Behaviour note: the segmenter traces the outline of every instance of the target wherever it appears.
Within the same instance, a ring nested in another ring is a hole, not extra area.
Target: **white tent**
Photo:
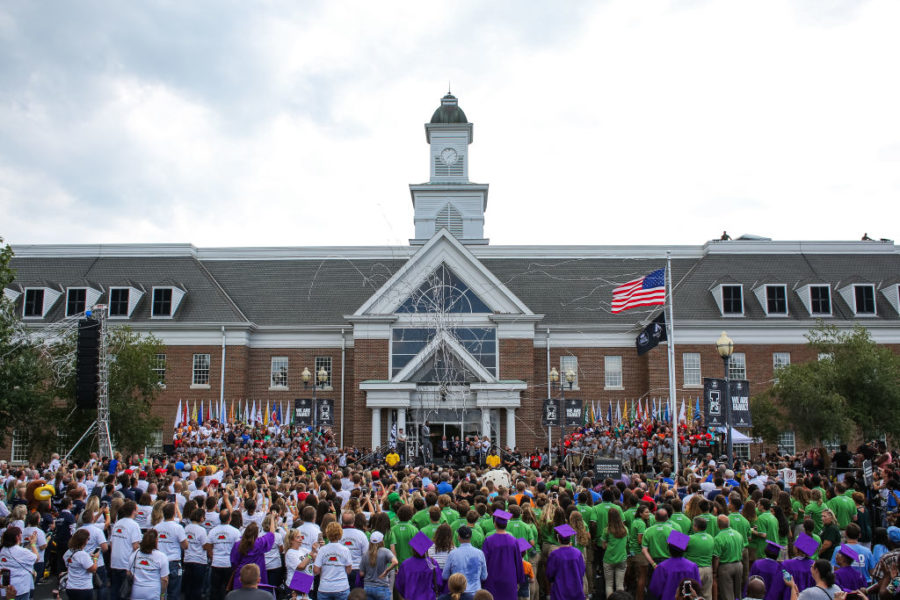
[[[732,429],[732,444],[748,444],[753,443],[754,440],[746,435],[733,428]],[[725,433],[726,429],[724,427],[720,427],[715,429],[719,433]]]

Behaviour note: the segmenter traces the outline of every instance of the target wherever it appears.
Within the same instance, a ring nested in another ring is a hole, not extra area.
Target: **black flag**
[[[665,321],[665,313],[661,312],[637,337],[636,342],[637,355],[641,356],[654,348],[661,342],[667,340],[667,335]]]

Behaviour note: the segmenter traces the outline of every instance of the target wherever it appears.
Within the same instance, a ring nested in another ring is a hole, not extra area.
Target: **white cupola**
[[[423,244],[442,228],[446,228],[451,234],[465,244],[487,244],[483,230],[488,190],[488,185],[471,183],[468,179],[468,147],[473,140],[473,127],[458,104],[457,98],[448,92],[441,100],[441,105],[434,113],[430,122],[425,124],[426,138],[429,145],[429,182],[421,184],[411,184],[410,189],[414,210],[415,238],[409,241],[414,245]]]

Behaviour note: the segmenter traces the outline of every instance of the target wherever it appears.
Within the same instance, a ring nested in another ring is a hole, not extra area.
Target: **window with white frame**
[[[27,463],[29,460],[29,444],[28,433],[26,430],[16,429],[12,433],[11,454],[11,462],[16,463]]]
[[[735,458],[745,461],[750,461],[750,445],[747,443],[738,443],[733,445],[733,449]]]
[[[605,387],[609,389],[623,388],[622,356],[606,356],[604,360]]]
[[[153,293],[152,304],[152,317],[168,317],[172,315],[172,288],[154,288],[152,292]]]
[[[327,357],[319,356],[315,358],[315,374],[314,374],[316,383],[320,388],[332,388],[332,357]],[[323,383],[319,383],[318,374],[323,367],[327,374],[327,380]]]
[[[23,316],[26,318],[38,318],[43,317],[44,303],[44,294],[45,290],[42,288],[31,288],[25,290],[25,295],[23,307]]]
[[[210,386],[210,354],[193,354],[192,385],[203,386]]]
[[[112,317],[127,317],[129,314],[129,304],[130,288],[111,288],[109,294],[109,301],[108,314]]]
[[[722,299],[722,312],[726,315],[743,315],[742,286],[738,285],[722,285],[721,289]]]
[[[876,315],[875,298],[875,290],[874,285],[868,284],[863,285],[854,285],[855,315]]]
[[[166,354],[162,353],[157,353],[152,360],[151,369],[155,372],[157,383],[160,387],[165,387],[166,375],[166,364],[167,366]]]
[[[701,387],[702,385],[700,353],[683,353],[682,357],[683,361],[683,375],[685,387]]]
[[[86,310],[87,306],[86,307],[87,288],[69,288],[67,291],[66,306],[66,317],[83,314]]]
[[[277,389],[288,389],[288,357],[282,356],[275,356],[271,358],[270,383],[270,388]]]
[[[568,388],[568,380],[566,379],[566,375],[570,370],[576,375],[572,383],[571,389],[578,389],[579,385],[578,376],[578,360],[577,356],[569,355],[560,356],[560,382]]]
[[[833,354],[831,353],[819,353],[817,359],[818,357],[818,361],[829,360],[833,359]]]
[[[744,353],[733,353],[729,361],[729,380],[746,380],[746,357]]]
[[[785,455],[793,455],[796,453],[795,436],[794,432],[789,430],[790,431],[784,431],[779,434],[778,443],[778,453]]]
[[[836,438],[828,440],[823,440],[822,443],[823,447],[830,453],[835,452],[840,449],[841,444],[841,440]]]
[[[145,448],[145,456],[149,456],[162,453],[163,449],[163,432],[159,430],[150,433],[151,438],[149,444]]]
[[[767,315],[787,315],[788,311],[787,306],[787,291],[785,285],[767,285],[765,289],[766,291],[766,311]]]
[[[810,299],[810,311],[812,315],[817,315],[821,316],[832,315],[830,287],[827,285],[814,285],[809,287]]]
[[[790,357],[790,352],[773,352],[773,373],[777,382],[778,371],[783,368],[790,365],[791,355]]]

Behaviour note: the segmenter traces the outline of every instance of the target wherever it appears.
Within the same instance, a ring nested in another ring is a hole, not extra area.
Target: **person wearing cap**
[[[856,523],[850,523],[845,530],[847,541],[841,545],[839,552],[835,552],[832,556],[831,562],[833,567],[837,564],[837,557],[844,548],[849,548],[851,553],[847,556],[854,555],[851,566],[859,572],[868,585],[871,581],[870,573],[874,569],[876,562],[871,550],[859,543],[860,529]]]
[[[525,581],[523,565],[516,538],[506,531],[507,524],[512,515],[505,511],[497,509],[493,514],[495,533],[485,538],[482,548],[484,553],[490,578],[483,584],[485,589],[492,593],[496,600],[516,600],[518,586]]]
[[[765,588],[765,600],[782,600],[785,588],[784,580],[782,570],[782,566],[777,559],[784,547],[774,542],[768,542],[765,551],[765,557],[757,559],[751,567],[749,573],[750,577],[759,577],[764,584]]]
[[[819,545],[812,537],[802,532],[796,539],[794,543],[794,549],[799,555],[795,558],[786,560],[782,562],[782,568],[792,576],[793,582],[800,592],[815,585],[810,570],[814,562],[813,557],[816,553]]]
[[[711,598],[713,582],[713,572],[712,565],[714,546],[714,538],[706,532],[707,526],[707,521],[699,516],[692,521],[693,531],[684,556],[697,565],[702,589],[703,598]]]
[[[378,531],[374,531],[371,535],[367,550],[360,559],[359,568],[367,598],[371,600],[391,600],[391,584],[388,574],[400,564],[390,550],[384,547],[384,535]]]
[[[685,579],[700,580],[698,567],[695,563],[685,558],[684,554],[689,545],[690,537],[678,530],[672,529],[667,538],[667,544],[669,548],[670,557],[660,562],[654,570],[648,590],[651,597],[661,600],[675,597],[679,584]]]
[[[866,578],[853,566],[858,562],[862,561],[862,557],[852,548],[848,545],[842,545],[839,551],[835,553],[836,561],[838,568],[834,570],[835,584],[846,592],[851,592],[859,590],[866,587],[867,583]]]
[[[458,547],[450,551],[442,573],[445,580],[449,580],[450,576],[456,573],[462,573],[466,578],[467,583],[466,592],[472,594],[481,589],[481,581],[486,580],[488,576],[487,563],[484,553],[472,545],[473,529],[468,526],[460,526],[456,532],[459,543]]]
[[[730,523],[727,515],[719,515],[717,523],[720,532],[714,537],[713,567],[718,583],[719,600],[734,600],[741,597],[743,567],[741,561],[744,544],[744,538],[740,533],[730,527]]]
[[[546,574],[551,586],[551,592],[550,597],[554,600],[583,600],[585,597],[583,585],[583,580],[586,570],[585,561],[581,552],[570,544],[577,532],[569,525],[565,524],[554,528],[559,541],[559,546],[551,551],[547,560]],[[509,598],[507,595],[501,598]]]
[[[414,554],[400,564],[395,583],[395,588],[405,600],[435,600],[442,589],[444,581],[442,571],[435,560],[426,554],[433,543],[424,533],[417,532],[408,544]]]

